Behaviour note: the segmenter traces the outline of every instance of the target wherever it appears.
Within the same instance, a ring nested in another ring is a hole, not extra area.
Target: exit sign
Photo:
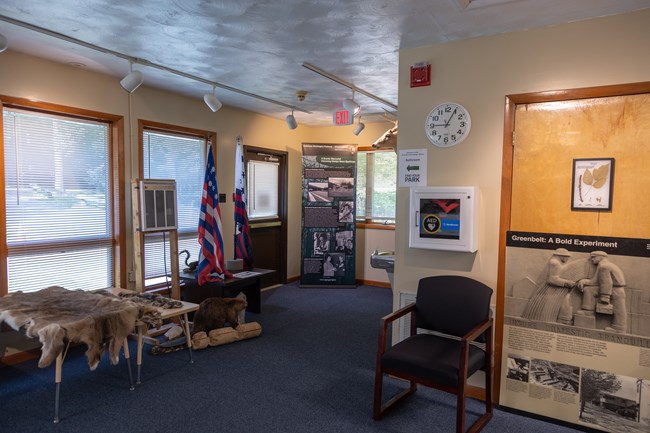
[[[341,110],[336,110],[333,114],[333,121],[334,125],[340,126],[345,125],[350,125],[354,122],[354,117],[352,112],[348,110],[343,109]]]

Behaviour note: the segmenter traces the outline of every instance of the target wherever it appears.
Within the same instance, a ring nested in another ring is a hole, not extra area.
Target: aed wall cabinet
[[[477,187],[471,186],[467,187],[417,187],[411,189],[410,196],[409,247],[426,249],[469,252],[475,252],[478,247],[478,198],[479,191]]]

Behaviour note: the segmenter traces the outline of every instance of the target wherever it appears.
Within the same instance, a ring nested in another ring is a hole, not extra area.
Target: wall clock
[[[469,113],[466,108],[459,104],[450,102],[440,104],[433,108],[426,118],[425,127],[426,136],[433,145],[443,148],[450,147],[460,143],[466,139],[469,134],[471,127],[471,119]]]

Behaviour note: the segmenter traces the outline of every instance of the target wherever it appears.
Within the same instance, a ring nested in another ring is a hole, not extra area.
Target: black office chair
[[[473,279],[461,276],[432,276],[419,281],[416,301],[382,318],[376,364],[374,403],[374,419],[380,419],[385,411],[415,392],[418,384],[437,389],[457,395],[456,433],[465,433],[465,415],[468,392],[467,378],[480,370],[485,371],[485,412],[471,426],[467,432],[479,432],[492,417],[492,331],[493,321],[490,315],[490,300],[493,292],[491,288]],[[410,336],[390,348],[386,348],[389,325],[396,320],[410,314]],[[410,381],[409,387],[382,405],[382,389],[384,374]],[[417,329],[434,332],[417,333]],[[483,348],[474,343],[485,343]]]

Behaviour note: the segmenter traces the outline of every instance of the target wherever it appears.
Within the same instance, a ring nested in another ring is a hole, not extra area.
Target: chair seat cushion
[[[423,378],[454,387],[458,386],[459,363],[461,348],[460,340],[428,334],[417,334],[406,339],[387,349],[382,356],[381,361],[384,368]],[[468,377],[485,366],[485,352],[480,348],[470,344],[468,359]]]

